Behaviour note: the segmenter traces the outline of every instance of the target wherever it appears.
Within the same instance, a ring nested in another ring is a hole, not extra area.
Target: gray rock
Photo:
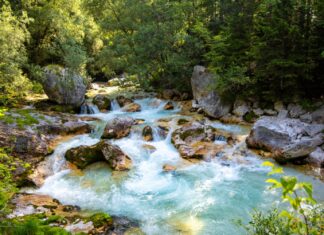
[[[277,111],[270,109],[265,109],[264,111],[266,115],[272,116],[276,116],[277,115]]]
[[[312,115],[310,113],[306,113],[302,115],[298,118],[302,121],[308,123],[312,123]]]
[[[324,152],[319,146],[314,152],[310,153],[308,158],[306,159],[307,163],[308,163],[316,167],[323,168],[324,168]]]
[[[63,105],[71,105],[75,107],[80,107],[82,103],[83,103],[85,99],[85,95],[87,87],[84,78],[79,75],[61,67],[52,65],[45,68],[45,79],[41,82],[45,92],[50,100]]]
[[[257,109],[253,109],[253,112],[258,116],[262,116],[264,114],[264,110],[263,110],[260,108],[255,108]]]
[[[306,113],[306,112],[300,105],[296,104],[289,104],[288,107],[289,114],[291,118],[297,118]]]
[[[312,121],[315,123],[324,124],[324,105],[322,106],[311,114],[312,118]]]
[[[198,102],[198,104],[204,111],[208,116],[215,118],[219,118],[229,113],[231,110],[232,105],[221,98],[217,93],[215,89],[216,83],[217,82],[215,78],[212,74],[208,72],[206,68],[202,66],[195,66],[191,80],[192,87],[194,99]]]
[[[258,120],[254,125],[246,141],[248,146],[252,148],[260,148],[272,152],[275,158],[280,161],[287,161],[306,156],[315,150],[317,146],[321,145],[323,142],[323,133],[319,133],[320,127],[315,127],[306,123],[304,123],[296,119],[288,119],[290,118],[283,119],[272,117],[265,117]]]
[[[238,100],[234,103],[234,107],[233,112],[236,116],[241,117],[243,116],[250,111],[250,109],[247,103],[243,101],[239,100]]]

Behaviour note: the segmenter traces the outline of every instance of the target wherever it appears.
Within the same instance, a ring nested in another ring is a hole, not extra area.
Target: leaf
[[[264,182],[272,184],[273,189],[274,188],[278,188],[282,187],[282,184],[278,181],[276,179],[270,178],[268,179]]]
[[[302,183],[302,186],[303,188],[306,192],[309,197],[312,198],[313,188],[312,184],[308,183]]]
[[[279,167],[273,167],[272,171],[269,172],[268,175],[281,174],[283,174],[284,173],[283,168]]]
[[[266,161],[262,163],[262,166],[267,167],[274,167],[274,164],[272,162]]]
[[[288,218],[288,219],[292,218],[292,215],[286,210],[282,210],[280,214],[279,215],[279,216]]]
[[[292,176],[282,176],[280,180],[284,190],[284,192],[289,193],[287,192],[291,192],[293,191],[295,186],[297,183],[297,178]]]

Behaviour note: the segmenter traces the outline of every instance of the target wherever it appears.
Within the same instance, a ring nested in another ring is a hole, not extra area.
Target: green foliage
[[[324,224],[324,217],[323,219],[324,208],[322,204],[317,204],[313,196],[313,189],[311,183],[302,182],[298,182],[297,178],[292,176],[282,176],[279,180],[272,178],[267,179],[267,183],[271,184],[271,189],[277,189],[281,190],[281,195],[283,203],[288,203],[290,207],[286,209],[279,210],[276,208],[266,213],[258,211],[252,214],[252,218],[248,225],[244,226],[250,234],[255,234],[259,235],[272,234],[284,235],[285,234],[321,234]],[[283,169],[274,165],[272,162],[266,162],[262,165],[273,168],[269,175],[283,174]]]
[[[30,85],[21,68],[23,64],[27,62],[27,57],[24,43],[28,40],[29,36],[25,25],[28,21],[28,18],[24,12],[19,16],[14,15],[12,9],[7,1],[0,1],[0,24],[0,99],[0,105],[9,105],[13,100],[18,101],[26,94]]]
[[[12,159],[3,148],[0,148],[0,217],[4,215],[8,212],[7,202],[17,190],[16,189],[15,183],[13,182],[12,171],[15,169],[12,165]]]

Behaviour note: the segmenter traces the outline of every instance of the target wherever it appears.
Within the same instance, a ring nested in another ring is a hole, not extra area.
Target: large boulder
[[[65,155],[66,160],[72,163],[78,167],[78,168],[83,169],[89,165],[98,162],[107,162],[113,170],[122,171],[130,169],[131,165],[131,160],[119,147],[108,142],[108,141],[103,140],[98,143],[94,145],[90,146],[81,146],[68,150]]]
[[[194,98],[197,102],[199,107],[201,107],[207,115],[216,118],[220,118],[225,115],[228,114],[231,110],[232,105],[219,96],[215,89],[216,85],[216,79],[212,74],[208,72],[206,68],[202,66],[195,66],[191,80],[192,89]]]
[[[47,66],[45,69],[45,79],[41,82],[45,92],[50,100],[62,105],[71,105],[75,107],[80,107],[82,103],[83,103],[85,99],[85,95],[87,87],[84,78],[78,74],[72,72],[67,69],[62,68],[58,66]]]
[[[300,121],[296,119],[269,117],[263,117],[255,123],[246,141],[248,146],[252,148],[263,149],[271,152],[276,159],[280,161],[287,161],[296,159],[301,157],[305,157],[311,153],[320,145],[324,142],[323,135],[324,125],[311,125]]]
[[[206,157],[210,157],[214,156],[223,149],[224,145],[217,144],[214,142],[218,137],[217,130],[211,126],[201,124],[197,122],[189,123],[176,130],[172,134],[172,138],[171,140],[173,144],[178,150],[182,158],[189,159],[193,158],[202,159]],[[226,140],[228,138],[224,136]]]
[[[115,139],[113,138],[119,139],[128,136],[130,132],[132,125],[136,124],[135,123],[135,121],[133,118],[129,117],[118,117],[109,121],[106,126],[103,133],[102,138],[107,139]]]
[[[66,160],[72,163],[78,167],[78,168],[83,169],[89,165],[90,165],[97,162],[104,161],[105,161],[105,159],[102,153],[101,149],[104,142],[98,142],[100,143],[90,146],[81,146],[70,149],[66,152],[65,156]]]

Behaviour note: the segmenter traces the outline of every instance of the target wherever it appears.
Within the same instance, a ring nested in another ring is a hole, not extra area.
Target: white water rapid
[[[262,159],[247,151],[246,156],[242,156],[237,160],[232,160],[220,156],[207,162],[203,161],[194,164],[184,161],[171,143],[170,131],[167,137],[160,136],[156,128],[158,119],[165,118],[172,119],[170,129],[175,128],[178,118],[192,118],[180,116],[179,108],[167,112],[163,108],[166,102],[156,99],[135,100],[142,106],[142,111],[137,113],[124,113],[117,104],[113,102],[113,111],[106,113],[96,113],[91,116],[100,118],[102,122],[96,122],[96,132],[89,135],[81,135],[59,145],[51,157],[54,175],[47,178],[44,185],[35,192],[50,195],[65,204],[77,205],[86,210],[97,211],[103,211],[113,215],[125,216],[140,221],[142,230],[147,234],[153,235],[176,234],[230,234],[244,234],[243,230],[232,221],[242,219],[246,222],[249,218],[249,213],[255,208],[268,209],[280,200],[279,195],[268,191],[265,182],[268,169],[261,167]],[[70,148],[82,145],[91,145],[98,142],[104,126],[108,120],[120,115],[125,115],[145,120],[145,124],[134,126],[130,136],[112,142],[117,145],[132,158],[133,164],[132,170],[128,172],[112,172],[107,165],[99,163],[89,167],[81,173],[68,169],[65,165],[64,153]],[[286,173],[297,175],[301,180],[305,180],[313,183],[316,197],[323,201],[324,195],[323,183],[292,169],[285,169]],[[240,135],[245,135],[249,132],[248,128],[236,125],[227,125],[216,122],[210,122],[214,127]],[[141,128],[147,125],[153,126],[154,131],[154,142],[145,142],[141,136]],[[239,144],[225,149],[225,153],[230,156],[240,153],[240,149],[245,145],[243,140]],[[164,172],[162,168],[164,164],[170,164],[178,168],[175,172]],[[149,144],[157,148],[153,153],[145,148],[144,144]]]

